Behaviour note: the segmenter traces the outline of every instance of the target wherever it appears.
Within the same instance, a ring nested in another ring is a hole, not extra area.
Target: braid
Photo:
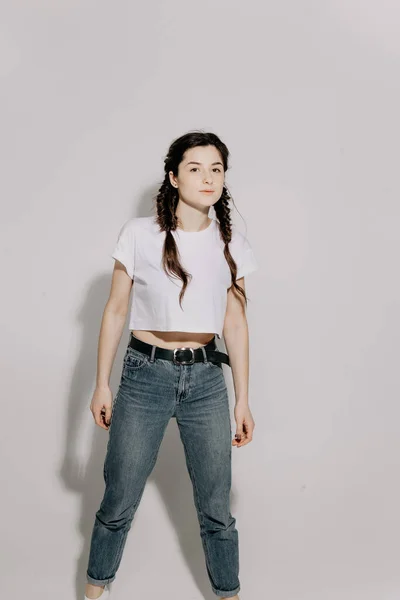
[[[224,255],[230,268],[231,274],[231,281],[233,287],[244,299],[247,306],[247,297],[243,288],[236,283],[237,271],[237,266],[230,252],[229,244],[232,238],[231,210],[229,207],[230,195],[226,187],[224,186],[220,199],[214,204],[214,209],[219,223],[220,235],[225,244],[224,249]]]
[[[222,240],[228,245],[231,240],[232,235],[231,212],[229,206],[230,197],[226,187],[224,186],[222,194],[219,200],[214,206],[214,209],[219,223]]]
[[[178,202],[178,192],[174,193],[174,188],[171,187],[168,176],[166,175],[162,184],[156,197],[156,202],[157,216],[156,220],[160,228],[159,230],[168,232],[177,228],[177,218],[175,214],[175,210]]]
[[[160,231],[166,231],[165,241],[164,239],[162,262],[165,272],[173,277],[180,279],[183,283],[179,296],[179,303],[182,310],[182,300],[188,284],[192,277],[182,266],[180,262],[180,255],[174,237],[171,232],[177,229],[178,220],[175,211],[179,198],[177,190],[171,186],[167,173],[156,197],[156,208],[157,212],[156,221],[159,225]]]

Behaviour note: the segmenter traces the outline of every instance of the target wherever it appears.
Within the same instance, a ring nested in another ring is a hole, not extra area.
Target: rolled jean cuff
[[[224,591],[215,589],[213,586],[211,586],[214,593],[215,594],[223,598],[227,598],[235,596],[240,591],[240,587],[239,585],[236,589],[229,591]]]
[[[114,581],[116,577],[116,575],[110,578],[102,580],[98,580],[91,577],[87,574],[86,575],[87,583],[98,586],[102,586],[110,583]]]

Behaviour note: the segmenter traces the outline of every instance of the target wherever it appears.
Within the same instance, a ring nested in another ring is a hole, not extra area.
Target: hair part
[[[169,174],[170,170],[177,177],[179,165],[182,161],[185,153],[189,149],[200,146],[214,146],[221,156],[225,173],[228,169],[229,150],[216,134],[199,131],[191,131],[174,140],[170,146],[164,160],[164,169],[165,177],[154,200],[156,204],[156,220],[161,231],[166,231],[163,247],[162,264],[167,275],[180,279],[183,285],[179,295],[179,303],[182,309],[182,301],[187,287],[192,277],[181,265],[179,253],[174,237],[171,232],[177,229],[178,219],[175,212],[179,199],[178,189],[171,185]],[[229,203],[232,198],[225,184],[219,200],[213,206],[217,219],[221,239],[224,243],[224,255],[231,272],[231,290],[243,296],[246,305],[248,300],[244,289],[236,283],[237,271],[237,266],[230,252],[229,244],[232,237],[231,209]]]

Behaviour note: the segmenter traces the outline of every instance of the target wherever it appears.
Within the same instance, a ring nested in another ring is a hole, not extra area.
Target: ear
[[[177,187],[177,182],[175,177],[172,171],[168,171],[170,172],[168,173],[170,182],[173,187]]]

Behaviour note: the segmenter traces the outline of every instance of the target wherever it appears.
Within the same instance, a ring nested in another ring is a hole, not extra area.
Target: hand
[[[93,396],[90,406],[90,410],[91,410],[96,424],[102,428],[108,430],[110,424],[112,408],[112,393],[110,388],[107,386],[105,387],[96,387]]]
[[[252,440],[253,436],[253,432],[255,425],[250,409],[248,405],[240,404],[239,403],[235,405],[234,414],[236,422],[236,431],[235,438],[232,442],[233,446],[241,447],[247,444]]]

